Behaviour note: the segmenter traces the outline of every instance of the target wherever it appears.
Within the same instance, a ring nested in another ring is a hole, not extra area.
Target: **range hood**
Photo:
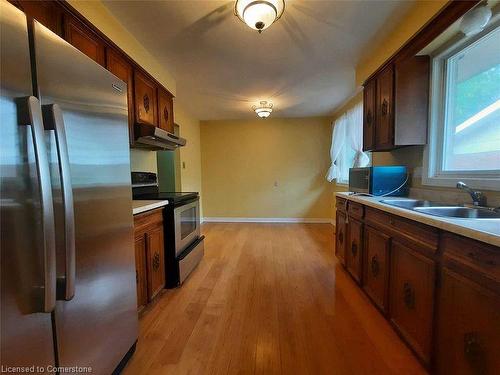
[[[142,124],[136,124],[135,128],[136,138],[135,146],[138,147],[147,148],[151,150],[173,150],[186,145],[186,139],[177,136],[162,129],[155,126]]]

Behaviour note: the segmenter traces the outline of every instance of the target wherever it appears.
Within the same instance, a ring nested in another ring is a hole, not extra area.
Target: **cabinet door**
[[[64,30],[65,39],[71,44],[96,62],[103,66],[105,65],[105,45],[102,40],[82,23],[69,15],[65,15]]]
[[[376,97],[377,104],[376,113],[375,146],[376,150],[392,149],[394,145],[394,132],[393,109],[394,105],[393,96],[393,82],[394,70],[392,66],[389,66],[381,72],[377,78],[377,99]]]
[[[170,133],[174,134],[174,128],[173,97],[167,92],[159,87],[158,92],[158,104],[159,127],[164,130]]]
[[[349,217],[349,223],[347,224],[348,236],[348,242],[345,251],[346,265],[347,269],[353,277],[358,283],[361,283],[362,269],[362,261],[363,245],[362,241],[363,229],[363,224],[360,222]]]
[[[155,83],[140,72],[135,71],[134,78],[134,91],[135,113],[135,118],[137,122],[157,126],[157,87]]]
[[[23,11],[26,15],[35,19],[43,25],[55,33],[61,36],[62,34],[62,10],[55,1],[51,1],[39,0],[35,1],[19,0],[8,0],[14,5]]]
[[[432,338],[432,324],[435,281],[435,262],[429,259],[393,239],[391,249],[390,301],[390,316],[391,320],[399,331],[416,353],[425,363],[429,364]]]
[[[445,267],[442,272],[442,280],[440,292],[437,330],[436,361],[436,369],[438,374],[472,375],[477,374],[498,374],[500,370],[500,296],[457,274]]]
[[[376,103],[375,104],[376,96],[376,79],[371,79],[373,80],[368,81],[364,88],[363,95],[363,150],[368,151],[373,150],[375,146],[375,139]]]
[[[347,239],[346,226],[346,222],[345,224],[346,218],[345,213],[338,210],[336,212],[336,231],[335,252],[337,257],[341,263],[341,264],[345,265],[345,250]]]
[[[129,133],[130,143],[134,144],[134,117],[133,94],[133,70],[132,66],[123,55],[111,48],[107,48],[106,53],[106,67],[108,70],[127,84],[128,113],[129,127]]]
[[[377,306],[385,313],[387,312],[387,299],[389,275],[389,260],[390,242],[391,240],[389,236],[377,230],[365,225],[364,236],[364,246],[363,250],[365,254],[363,273],[363,288]]]
[[[138,308],[141,308],[147,304],[148,297],[147,292],[146,265],[146,238],[144,233],[135,238],[135,252],[136,274],[137,298],[137,302]]]
[[[147,262],[148,290],[148,299],[151,300],[165,287],[165,275],[164,252],[163,226],[156,226],[148,231],[146,235],[147,239]]]

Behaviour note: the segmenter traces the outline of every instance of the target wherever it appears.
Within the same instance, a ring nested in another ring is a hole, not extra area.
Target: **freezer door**
[[[138,330],[133,230],[127,109],[127,85],[40,24],[35,22],[34,37],[38,89],[44,110],[47,129],[60,129],[46,131],[55,199],[57,244],[58,299],[55,313],[59,366],[91,366],[94,374],[110,374],[137,339]],[[68,154],[71,195],[64,191],[65,163],[61,163],[65,148]],[[71,237],[72,229],[74,238],[75,272],[71,269]],[[64,209],[73,200],[73,210]],[[56,126],[49,121],[59,122]]]
[[[50,311],[53,307],[55,298],[55,265],[53,257],[54,243],[52,201],[44,143],[39,102],[34,97],[28,98],[32,93],[31,71],[26,17],[17,8],[2,0],[0,4],[0,72],[0,207],[1,295],[1,366],[39,366],[44,367],[55,364],[51,317]]]

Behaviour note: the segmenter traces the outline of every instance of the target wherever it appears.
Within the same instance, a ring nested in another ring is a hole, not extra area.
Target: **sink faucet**
[[[469,187],[463,182],[459,181],[456,186],[459,189],[466,190],[464,191],[468,192],[471,197],[473,201],[473,205],[476,206],[480,206],[485,207],[487,204],[487,200],[485,195],[481,191],[477,191],[473,190]]]

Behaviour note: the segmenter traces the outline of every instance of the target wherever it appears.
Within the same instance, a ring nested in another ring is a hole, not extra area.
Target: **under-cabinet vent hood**
[[[142,125],[136,125],[135,130],[136,130],[137,138],[135,144],[136,147],[140,147],[147,148],[153,150],[174,150],[179,147],[186,146],[186,139],[182,138],[157,127],[149,125]]]

